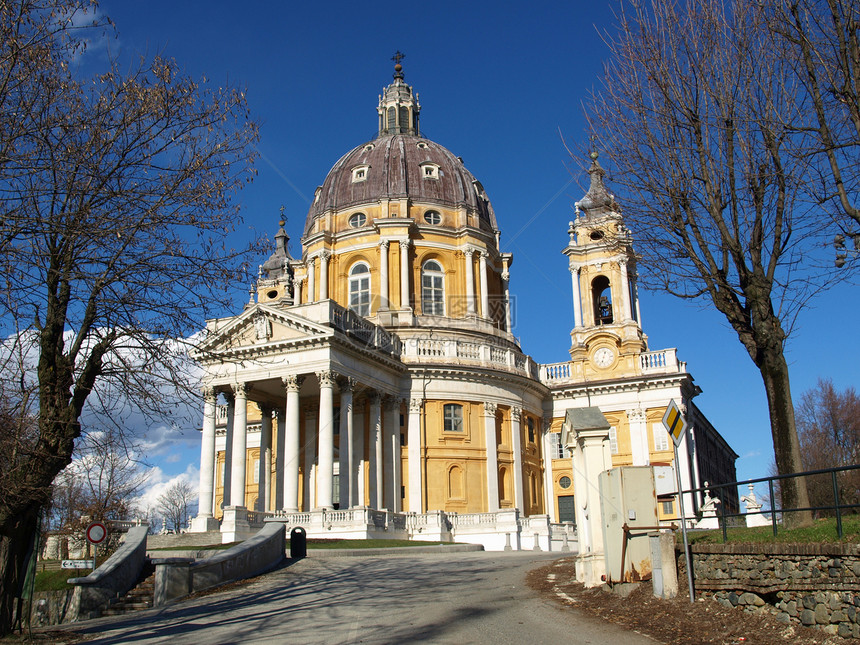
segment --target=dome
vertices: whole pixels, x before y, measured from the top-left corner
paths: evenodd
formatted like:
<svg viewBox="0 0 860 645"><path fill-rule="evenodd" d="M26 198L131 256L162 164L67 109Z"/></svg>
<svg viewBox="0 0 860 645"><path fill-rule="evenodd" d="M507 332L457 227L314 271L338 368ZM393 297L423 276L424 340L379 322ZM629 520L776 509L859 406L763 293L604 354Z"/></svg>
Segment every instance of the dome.
<svg viewBox="0 0 860 645"><path fill-rule="evenodd" d="M306 220L305 235L311 233L315 219L329 211L339 211L356 206L375 203L382 199L400 199L407 198L411 201L453 207L463 207L477 213L482 228L495 232L497 226L493 209L480 182L466 169L461 159L442 146L419 135L383 132L378 138L358 146L346 154L335 164L318 190Z"/></svg>

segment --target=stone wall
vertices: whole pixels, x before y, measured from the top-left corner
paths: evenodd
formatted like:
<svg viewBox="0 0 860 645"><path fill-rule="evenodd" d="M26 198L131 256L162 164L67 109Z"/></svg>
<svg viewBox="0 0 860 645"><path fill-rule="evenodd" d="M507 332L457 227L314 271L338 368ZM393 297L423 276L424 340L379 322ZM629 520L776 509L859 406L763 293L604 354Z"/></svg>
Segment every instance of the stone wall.
<svg viewBox="0 0 860 645"><path fill-rule="evenodd" d="M860 545L830 544L766 544L760 545L709 544L691 546L696 594L713 597L722 604L750 611L765 611L775 614L777 619L820 629L826 633L855 638L860 637ZM681 552L679 559L679 576L686 576L685 558Z"/></svg>

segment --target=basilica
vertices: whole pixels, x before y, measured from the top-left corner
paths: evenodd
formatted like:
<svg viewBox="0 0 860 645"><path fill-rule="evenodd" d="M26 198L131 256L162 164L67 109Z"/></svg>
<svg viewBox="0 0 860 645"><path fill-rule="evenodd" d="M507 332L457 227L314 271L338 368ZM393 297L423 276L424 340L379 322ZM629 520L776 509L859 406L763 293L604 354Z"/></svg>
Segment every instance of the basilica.
<svg viewBox="0 0 860 645"><path fill-rule="evenodd" d="M621 465L654 467L656 517L666 523L695 514L701 502L696 494L678 495L677 473L683 490L735 480L735 453L693 403L700 391L674 349L650 349L641 325L633 236L624 223L622 209L607 188L596 152L591 155L589 191L575 204L575 219L560 234L558 247L569 259L573 316L567 362L536 364L512 333L509 281L515 258L499 249L500 231L486 188L451 151L421 135L419 102L399 65L377 104L378 136L343 154L316 190L304 227L300 258L290 257L283 221L276 235L274 253L262 264L252 300L235 316L208 321L196 358L205 372L198 516L193 531L220 531L225 541L246 537L266 520L304 527L312 537L390 537L478 542L489 548L557 548L575 539L578 517L587 517L585 492L596 472ZM683 409L688 425L675 459L672 440L660 421L672 399ZM596 450L583 449L586 436Z"/></svg>

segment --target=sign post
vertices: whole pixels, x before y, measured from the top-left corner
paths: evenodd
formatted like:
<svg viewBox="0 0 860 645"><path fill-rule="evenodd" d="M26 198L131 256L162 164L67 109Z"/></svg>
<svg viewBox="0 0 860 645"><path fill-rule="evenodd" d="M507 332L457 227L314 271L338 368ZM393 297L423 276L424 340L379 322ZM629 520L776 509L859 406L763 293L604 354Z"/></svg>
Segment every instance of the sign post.
<svg viewBox="0 0 860 645"><path fill-rule="evenodd" d="M97 553L98 545L104 542L108 534L107 528L105 524L98 521L90 523L87 527L86 532L86 540L94 546L92 565L93 570L95 570L97 565Z"/></svg>
<svg viewBox="0 0 860 645"><path fill-rule="evenodd" d="M663 424L673 441L674 457L682 531L687 573L690 602L695 603L692 568L692 560L688 542L686 522L682 493L682 486L678 453L678 448L687 429L687 424L677 404L671 399L662 420Z"/></svg>

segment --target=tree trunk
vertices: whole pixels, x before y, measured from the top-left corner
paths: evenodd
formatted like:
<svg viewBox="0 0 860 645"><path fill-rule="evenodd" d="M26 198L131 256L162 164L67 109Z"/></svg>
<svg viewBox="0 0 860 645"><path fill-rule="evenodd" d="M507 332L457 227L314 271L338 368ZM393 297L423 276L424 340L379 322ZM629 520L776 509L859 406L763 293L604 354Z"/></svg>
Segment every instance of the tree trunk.
<svg viewBox="0 0 860 645"><path fill-rule="evenodd" d="M17 598L23 596L23 587L30 550L37 536L39 507L33 504L24 511L17 522L11 526L9 531L0 537L0 637L7 635L12 632L13 622L13 613Z"/></svg>
<svg viewBox="0 0 860 645"><path fill-rule="evenodd" d="M799 442L795 424L794 408L791 396L788 366L782 351L768 348L762 348L759 355L761 360L758 364L766 390L776 465L779 474L803 472ZM783 508L807 508L810 504L807 488L806 479L796 477L781 480L779 486L781 493L781 503ZM807 525L812 522L812 511L799 511L783 514L783 520L786 526L798 526Z"/></svg>

